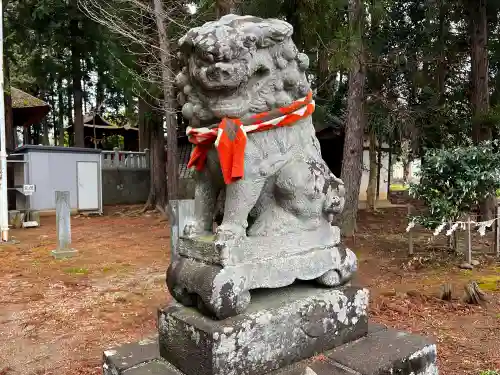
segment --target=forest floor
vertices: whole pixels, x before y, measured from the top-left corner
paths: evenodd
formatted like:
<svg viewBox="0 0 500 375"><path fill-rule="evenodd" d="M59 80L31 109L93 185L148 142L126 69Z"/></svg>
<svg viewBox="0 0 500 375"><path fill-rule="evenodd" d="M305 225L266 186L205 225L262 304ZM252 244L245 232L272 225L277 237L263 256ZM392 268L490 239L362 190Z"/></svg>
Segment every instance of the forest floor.
<svg viewBox="0 0 500 375"><path fill-rule="evenodd" d="M19 244L1 246L0 271L0 375L56 374L60 375L101 374L102 350L129 341L134 341L151 336L156 330L156 309L169 300L164 280L169 258L169 226L156 215L131 214L132 207L122 208L109 208L103 217L74 217L72 221L73 247L79 251L77 257L66 260L54 260L49 253L55 246L55 217L43 218L41 228L10 231ZM368 286L371 291L371 319L386 325L433 337L438 345L440 373L446 375L478 374L482 370L500 368L500 354L498 342L500 335L500 263L484 253L492 248L491 238L474 238L474 248L480 252L476 257L482 264L473 271L461 271L457 266L462 260L447 251L443 240L428 243L430 232L415 233L415 256L409 258L406 254L408 246L404 208L382 210L376 214L360 211L359 232L355 238L346 240L360 259L360 271L356 283ZM477 280L488 295L489 303L484 307L464 305L458 301L465 284L470 279ZM445 281L453 284L455 301L444 302L434 298Z"/></svg>

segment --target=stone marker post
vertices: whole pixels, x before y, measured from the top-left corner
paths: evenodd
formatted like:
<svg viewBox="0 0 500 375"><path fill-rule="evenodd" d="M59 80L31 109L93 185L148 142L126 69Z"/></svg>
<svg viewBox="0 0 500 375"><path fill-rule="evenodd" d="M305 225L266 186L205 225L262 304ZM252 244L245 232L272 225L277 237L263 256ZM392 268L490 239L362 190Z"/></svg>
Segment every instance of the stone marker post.
<svg viewBox="0 0 500 375"><path fill-rule="evenodd" d="M56 211L56 225L57 249L52 251L52 255L57 259L73 257L77 252L77 251L71 248L71 242L70 205L70 193L67 191L55 191Z"/></svg>

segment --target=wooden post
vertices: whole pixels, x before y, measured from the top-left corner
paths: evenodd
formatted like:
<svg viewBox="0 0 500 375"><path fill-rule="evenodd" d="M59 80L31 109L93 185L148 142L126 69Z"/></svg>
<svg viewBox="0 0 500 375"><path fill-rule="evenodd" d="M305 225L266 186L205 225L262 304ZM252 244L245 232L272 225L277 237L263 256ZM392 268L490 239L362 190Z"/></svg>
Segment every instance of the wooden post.
<svg viewBox="0 0 500 375"><path fill-rule="evenodd" d="M408 253L411 257L414 254L413 241L412 229L410 229L409 232L409 248ZM411 205L408 204L407 209L408 207L408 218L411 214Z"/></svg>
<svg viewBox="0 0 500 375"><path fill-rule="evenodd" d="M472 251L471 224L471 218L469 214L467 217L467 239L468 241L466 259L467 263L471 264L472 260Z"/></svg>

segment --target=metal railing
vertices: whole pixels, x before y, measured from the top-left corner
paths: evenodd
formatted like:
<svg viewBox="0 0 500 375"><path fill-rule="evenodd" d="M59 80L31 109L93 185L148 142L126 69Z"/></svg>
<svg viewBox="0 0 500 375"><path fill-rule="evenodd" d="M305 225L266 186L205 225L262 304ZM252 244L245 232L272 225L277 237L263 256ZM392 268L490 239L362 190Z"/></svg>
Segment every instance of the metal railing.
<svg viewBox="0 0 500 375"><path fill-rule="evenodd" d="M149 150L147 149L143 152L121 151L116 148L112 151L102 151L101 158L102 156L102 168L118 168L141 169L149 169Z"/></svg>

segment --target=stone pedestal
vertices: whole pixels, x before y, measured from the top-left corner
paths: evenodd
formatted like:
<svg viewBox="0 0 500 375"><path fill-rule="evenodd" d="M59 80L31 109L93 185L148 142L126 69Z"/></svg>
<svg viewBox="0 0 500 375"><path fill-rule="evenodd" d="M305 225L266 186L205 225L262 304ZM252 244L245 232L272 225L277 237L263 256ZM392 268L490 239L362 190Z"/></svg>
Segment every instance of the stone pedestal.
<svg viewBox="0 0 500 375"><path fill-rule="evenodd" d="M322 289L305 285L299 285L275 290L262 290L252 293L252 302L243 314L221 321L216 321L202 315L194 309L187 308L175 302L165 309L161 310L159 316L159 339L161 356L186 374L229 375L256 375L265 374L282 367L363 337L367 334L367 318L368 290L359 288L349 287L338 289Z"/></svg>
<svg viewBox="0 0 500 375"><path fill-rule="evenodd" d="M437 375L436 348L433 343L422 337L390 329L377 325L369 325L367 317L368 291L362 288L346 287L335 289L318 288L307 284L299 284L277 290L260 290L252 293L252 302L245 313L222 321L209 319L194 309L186 307L174 302L159 311L158 323L159 333L156 337L133 344L128 344L104 352L103 375L144 375L148 374L167 375L296 375Z"/></svg>
<svg viewBox="0 0 500 375"><path fill-rule="evenodd" d="M315 356L269 373L269 375L388 375L392 374L405 375L438 375L438 370L436 362L436 347L434 343L420 336L398 331L370 323L368 327L368 334L359 340L343 345ZM150 340L126 345L104 352L103 367L103 375L207 375L211 373L206 370L195 373L184 373L160 356L158 336ZM192 358L193 364L197 358ZM184 353L189 357L190 353Z"/></svg>

